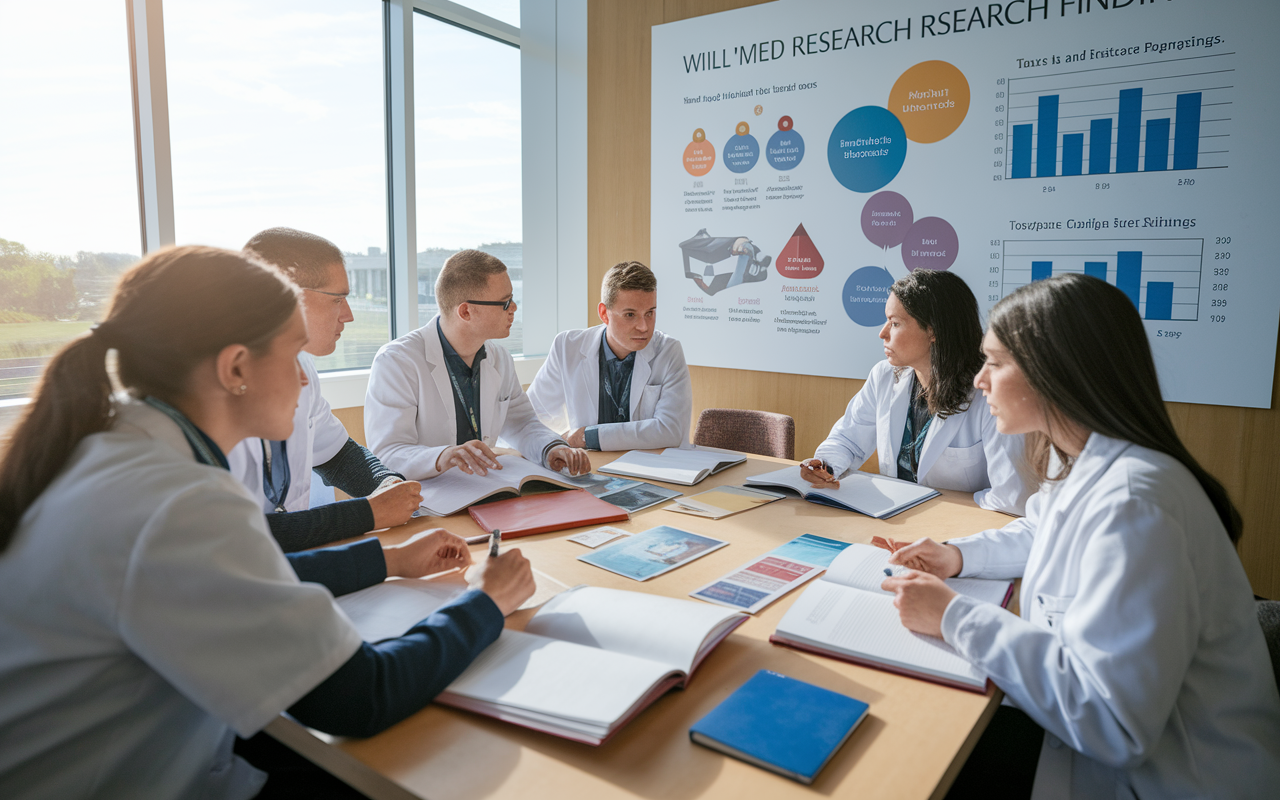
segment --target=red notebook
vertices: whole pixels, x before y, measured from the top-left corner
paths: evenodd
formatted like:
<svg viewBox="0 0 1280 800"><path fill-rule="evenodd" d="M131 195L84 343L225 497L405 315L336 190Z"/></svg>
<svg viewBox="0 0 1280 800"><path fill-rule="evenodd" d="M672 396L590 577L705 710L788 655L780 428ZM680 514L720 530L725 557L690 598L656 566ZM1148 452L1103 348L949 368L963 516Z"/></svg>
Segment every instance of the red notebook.
<svg viewBox="0 0 1280 800"><path fill-rule="evenodd" d="M630 517L625 510L595 497L583 488L565 491L517 497L505 500L471 506L468 513L484 531L501 530L504 539L549 532L578 527L626 520Z"/></svg>

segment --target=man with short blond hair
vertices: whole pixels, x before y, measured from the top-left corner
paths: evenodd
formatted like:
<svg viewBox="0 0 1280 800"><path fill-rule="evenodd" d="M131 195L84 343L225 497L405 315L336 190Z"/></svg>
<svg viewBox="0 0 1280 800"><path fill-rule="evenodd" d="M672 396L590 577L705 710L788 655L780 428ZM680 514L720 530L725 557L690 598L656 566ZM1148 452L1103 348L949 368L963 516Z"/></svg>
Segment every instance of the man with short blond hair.
<svg viewBox="0 0 1280 800"><path fill-rule="evenodd" d="M513 359L506 349L491 341L509 336L517 306L504 262L479 250L464 250L449 257L435 283L439 313L424 326L381 347L372 364L364 409L366 435L371 448L387 465L414 479L428 479L456 466L465 473L485 475L489 469L502 469L492 449L499 438L512 445L526 458L552 469L581 474L591 469L586 452L570 446L538 420L516 374Z"/></svg>
<svg viewBox="0 0 1280 800"><path fill-rule="evenodd" d="M562 433L568 444L593 450L623 450L681 446L687 444L692 410L691 382L680 342L655 330L657 281L652 271L638 261L628 261L612 266L603 279L598 314L604 325L557 334L547 360L530 386L529 398L542 423Z"/></svg>

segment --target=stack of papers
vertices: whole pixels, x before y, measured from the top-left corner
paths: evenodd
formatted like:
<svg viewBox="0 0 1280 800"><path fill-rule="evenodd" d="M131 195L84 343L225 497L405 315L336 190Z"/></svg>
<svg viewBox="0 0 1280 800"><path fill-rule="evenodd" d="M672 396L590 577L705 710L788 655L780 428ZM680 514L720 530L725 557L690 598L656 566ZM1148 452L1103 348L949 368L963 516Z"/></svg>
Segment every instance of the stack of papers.
<svg viewBox="0 0 1280 800"><path fill-rule="evenodd" d="M622 475L684 485L694 485L710 475L737 464L745 462L747 456L726 451L707 449L692 449L668 448L658 455L641 451L630 451L599 470L605 473Z"/></svg>
<svg viewBox="0 0 1280 800"><path fill-rule="evenodd" d="M713 519L719 519L782 499L784 495L744 487L730 486L724 486L689 497L684 497L663 509Z"/></svg>

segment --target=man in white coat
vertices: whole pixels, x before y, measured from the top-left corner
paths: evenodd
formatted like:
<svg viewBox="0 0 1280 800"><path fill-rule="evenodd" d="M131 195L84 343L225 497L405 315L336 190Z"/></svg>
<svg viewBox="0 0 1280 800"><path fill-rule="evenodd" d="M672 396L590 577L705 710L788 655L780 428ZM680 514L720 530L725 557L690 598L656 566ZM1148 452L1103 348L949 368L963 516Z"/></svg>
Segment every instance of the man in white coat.
<svg viewBox="0 0 1280 800"><path fill-rule="evenodd" d="M502 260L478 250L463 250L449 258L437 279L435 290L440 313L424 326L381 347L372 364L364 409L366 436L371 449L389 467L415 480L430 479L454 466L467 473L485 475L488 469L502 469L492 449L499 438L514 446L525 458L554 470L568 469L574 475L591 470L587 452L569 445L539 421L516 375L513 359L506 349L489 341L508 337L516 309L512 284Z"/></svg>
<svg viewBox="0 0 1280 800"><path fill-rule="evenodd" d="M692 409L691 382L680 342L656 330L656 278L649 268L635 260L614 265L604 276L598 313L605 325L559 333L554 341L549 355L527 394L541 421L553 430L564 431L564 439L572 446L605 451L675 447L687 443Z"/></svg>
<svg viewBox="0 0 1280 800"><path fill-rule="evenodd" d="M296 552L408 522L421 501L419 484L394 473L352 439L323 396L314 359L334 353L345 326L354 319L348 301L349 287L342 251L321 236L281 226L256 233L245 246L245 251L277 267L302 288L301 301L305 314L307 342L298 360L306 376L294 416L293 432L287 440L274 442L253 438L244 439L227 453L230 471L246 486L265 511L272 534L285 552ZM310 493L313 470L353 499L311 509Z"/></svg>

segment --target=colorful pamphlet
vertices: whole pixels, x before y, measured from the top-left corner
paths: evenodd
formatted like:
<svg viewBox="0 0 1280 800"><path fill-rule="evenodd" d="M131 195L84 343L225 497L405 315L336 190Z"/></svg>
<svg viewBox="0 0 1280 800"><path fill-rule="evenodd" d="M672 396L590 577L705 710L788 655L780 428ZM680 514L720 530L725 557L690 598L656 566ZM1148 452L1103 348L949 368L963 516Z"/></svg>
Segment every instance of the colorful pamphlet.
<svg viewBox="0 0 1280 800"><path fill-rule="evenodd" d="M745 564L729 574L690 593L692 597L754 614L797 587L818 576L850 544L836 540L805 534Z"/></svg>
<svg viewBox="0 0 1280 800"><path fill-rule="evenodd" d="M702 556L728 545L728 542L684 531L667 526L660 526L632 536L622 541L595 552L579 556L579 560L637 581L644 581L675 569Z"/></svg>

